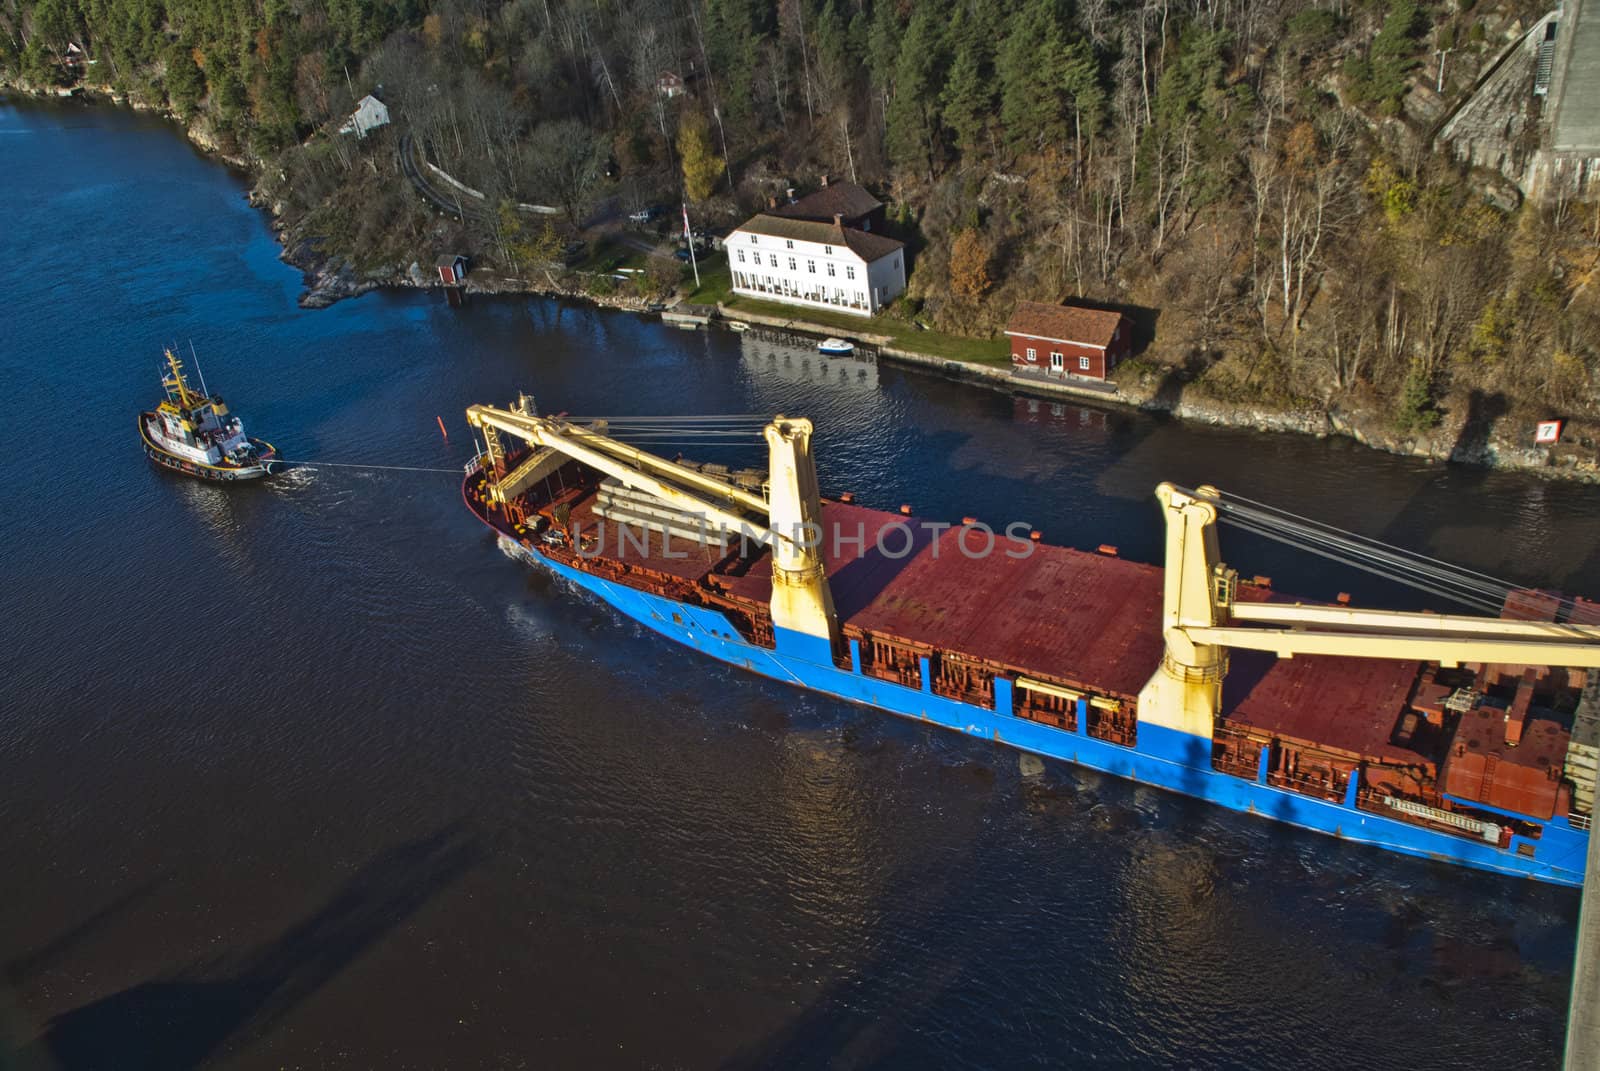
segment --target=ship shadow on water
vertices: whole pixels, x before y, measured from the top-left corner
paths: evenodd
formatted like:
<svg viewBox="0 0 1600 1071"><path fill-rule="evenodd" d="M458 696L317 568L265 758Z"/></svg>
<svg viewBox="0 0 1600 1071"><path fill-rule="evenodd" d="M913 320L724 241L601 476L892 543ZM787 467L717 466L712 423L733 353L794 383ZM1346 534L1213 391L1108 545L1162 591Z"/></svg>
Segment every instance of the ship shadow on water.
<svg viewBox="0 0 1600 1071"><path fill-rule="evenodd" d="M165 879L158 877L145 882L113 899L72 927L43 944L12 959L5 965L4 978L11 984L22 985L41 973L54 969L87 941L96 938L111 928L114 921L125 915L163 883ZM8 1066L0 1061L0 1069Z"/></svg>
<svg viewBox="0 0 1600 1071"><path fill-rule="evenodd" d="M198 1066L227 1051L240 1049L263 1035L392 930L472 869L485 854L476 838L457 821L429 835L387 849L365 864L318 910L274 940L236 957L225 957L167 978L142 983L55 1017L20 1066L75 1071L100 1069L177 1071Z"/></svg>

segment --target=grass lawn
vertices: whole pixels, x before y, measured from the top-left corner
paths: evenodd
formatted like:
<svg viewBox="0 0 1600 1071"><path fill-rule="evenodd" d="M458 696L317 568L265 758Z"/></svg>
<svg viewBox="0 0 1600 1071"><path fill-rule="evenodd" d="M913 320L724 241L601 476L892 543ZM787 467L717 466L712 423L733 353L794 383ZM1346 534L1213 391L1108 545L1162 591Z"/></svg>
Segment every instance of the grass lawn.
<svg viewBox="0 0 1600 1071"><path fill-rule="evenodd" d="M706 253L700 265L700 286L692 290L683 300L690 304L716 304L729 302L732 297L732 280L726 257L720 253ZM688 265L684 266L686 285L693 286L693 275ZM716 258L707 263L705 258Z"/></svg>
<svg viewBox="0 0 1600 1071"><path fill-rule="evenodd" d="M745 310L753 314L784 318L838 329L847 334L860 333L890 337L895 347L943 359L990 365L1010 365L1009 341L1004 338L993 340L976 339L930 330L923 330L910 323L881 316L868 318L843 313L790 306L738 296L724 300L725 306L732 311Z"/></svg>

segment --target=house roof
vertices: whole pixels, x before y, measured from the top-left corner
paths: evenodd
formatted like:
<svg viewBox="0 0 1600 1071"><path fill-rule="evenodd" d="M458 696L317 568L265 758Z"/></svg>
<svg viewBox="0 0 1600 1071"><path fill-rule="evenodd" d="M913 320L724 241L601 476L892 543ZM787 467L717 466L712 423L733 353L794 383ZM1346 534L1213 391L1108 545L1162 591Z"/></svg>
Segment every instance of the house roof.
<svg viewBox="0 0 1600 1071"><path fill-rule="evenodd" d="M806 219L830 222L836 214L848 220L862 217L884 206L862 186L848 182L834 182L790 204L777 207L775 214L789 218Z"/></svg>
<svg viewBox="0 0 1600 1071"><path fill-rule="evenodd" d="M1120 312L1027 301L1019 301L1009 321L1005 333L1066 343L1076 343L1103 349L1108 347L1123 318Z"/></svg>
<svg viewBox="0 0 1600 1071"><path fill-rule="evenodd" d="M903 243L885 236L817 221L788 218L762 213L745 222L737 230L747 233L822 244L845 246L869 264L903 249Z"/></svg>
<svg viewBox="0 0 1600 1071"><path fill-rule="evenodd" d="M435 267L453 267L457 261L461 261L467 258L461 254L441 254L436 258Z"/></svg>

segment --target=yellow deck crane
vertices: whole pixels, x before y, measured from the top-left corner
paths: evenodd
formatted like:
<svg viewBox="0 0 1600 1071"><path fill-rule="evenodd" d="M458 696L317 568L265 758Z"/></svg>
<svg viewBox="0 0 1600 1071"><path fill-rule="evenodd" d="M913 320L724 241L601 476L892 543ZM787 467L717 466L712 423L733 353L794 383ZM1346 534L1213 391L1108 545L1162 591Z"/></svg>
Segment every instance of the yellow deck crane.
<svg viewBox="0 0 1600 1071"><path fill-rule="evenodd" d="M1203 742L1207 757L1231 648L1264 650L1285 659L1297 655L1325 655L1439 662L1446 667L1468 662L1600 668L1600 626L1484 617L1366 610L1315 605L1235 602L1237 574L1220 562L1215 522L1231 505L1214 486L1190 491L1163 482L1155 491L1166 522L1165 570L1162 621L1165 650L1162 664L1140 693L1138 713L1142 734L1149 725L1185 735L1183 754L1196 751L1190 740Z"/></svg>
<svg viewBox="0 0 1600 1071"><path fill-rule="evenodd" d="M609 475L625 485L701 518L708 525L769 544L772 552L772 622L778 651L823 664L831 663L840 632L822 556L821 504L810 442L813 429L809 419L775 416L761 428L770 461L763 495L636 448L607 435L603 421L589 424L538 415L525 395L509 410L474 404L466 410L469 424L485 432L491 500L503 505L537 481L553 473L569 459ZM532 454L510 471L499 436L503 432L533 446Z"/></svg>

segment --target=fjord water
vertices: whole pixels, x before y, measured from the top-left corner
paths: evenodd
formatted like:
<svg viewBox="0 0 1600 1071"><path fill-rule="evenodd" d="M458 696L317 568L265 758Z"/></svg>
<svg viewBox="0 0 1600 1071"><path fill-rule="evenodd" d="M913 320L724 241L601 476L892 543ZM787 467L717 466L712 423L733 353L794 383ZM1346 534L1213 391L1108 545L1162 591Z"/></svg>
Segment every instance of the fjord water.
<svg viewBox="0 0 1600 1071"><path fill-rule="evenodd" d="M106 108L0 106L0 352L9 411L0 424L0 891L0 1039L53 1067L1025 1066L1038 1065L1549 1067L1559 1058L1577 893L1364 850L1053 763L1026 772L1016 753L785 688L680 650L506 558L462 507L453 473L317 468L254 487L214 488L155 470L140 454L133 415L156 399L160 346L193 339L211 387L289 458L458 470L472 452L462 408L531 391L547 411L642 414L786 412L814 418L823 487L937 519L1028 520L1054 541L1156 560L1160 536L1149 490L1160 479L1215 485L1520 581L1600 595L1600 490L1391 458L1342 443L1195 428L1139 415L1024 400L888 366L821 360L804 347L722 333L679 333L637 316L525 299L479 300L452 310L436 292L374 293L320 312L296 308L299 285L237 177L196 155L168 127ZM1410 606L1410 597L1255 541L1224 536L1229 560L1287 590Z"/></svg>

